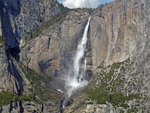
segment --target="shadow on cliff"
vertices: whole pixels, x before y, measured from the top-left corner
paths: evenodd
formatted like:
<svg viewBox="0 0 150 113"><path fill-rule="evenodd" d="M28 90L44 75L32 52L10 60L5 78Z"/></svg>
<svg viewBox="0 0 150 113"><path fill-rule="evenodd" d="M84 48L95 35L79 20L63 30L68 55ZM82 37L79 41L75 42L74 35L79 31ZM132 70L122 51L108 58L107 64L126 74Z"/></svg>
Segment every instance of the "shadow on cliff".
<svg viewBox="0 0 150 113"><path fill-rule="evenodd" d="M12 56L13 56L18 62L20 58L19 54L20 52L19 41L21 38L17 30L17 26L16 26L15 22L11 21L10 17L11 18L15 19L14 18L18 15L19 15L21 11L21 7L20 0L14 0L13 2L10 0L5 0L7 1L2 0L1 2L0 0L0 13L1 19L2 31L2 35L6 40L8 48L9 51Z"/></svg>
<svg viewBox="0 0 150 113"><path fill-rule="evenodd" d="M23 90L23 80L17 69L17 68L12 59L11 56L15 58L18 62L20 57L19 55L20 51L19 42L20 37L17 30L15 22L13 22L14 18L18 15L20 14L21 8L20 0L14 0L13 2L10 0L3 0L1 1L0 2L0 13L1 19L2 31L2 35L6 40L6 52L8 64L8 70L11 75L15 75L14 76L16 79L17 80L15 84L18 92L18 95L22 95L21 94ZM10 19L11 18L13 19Z"/></svg>
<svg viewBox="0 0 150 113"><path fill-rule="evenodd" d="M17 81L16 80L15 85L17 89L18 95L21 95L24 90L23 85L23 79L19 72L17 67L14 63L12 59L8 50L6 50L7 57L8 63L8 70L11 75L15 75L14 76Z"/></svg>
<svg viewBox="0 0 150 113"><path fill-rule="evenodd" d="M15 85L17 89L18 95L21 95L24 89L23 88L23 79L19 72L17 67L12 59L13 56L16 60L17 61L19 61L20 57L19 55L20 51L19 43L20 37L19 32L18 34L17 27L15 21L13 21L15 17L16 17L20 14L21 8L20 0L13 0L15 1L9 0L1 0L0 3L0 13L1 19L2 31L2 35L6 40L6 52L8 64L8 69L9 73L15 77L16 81L15 80Z"/></svg>

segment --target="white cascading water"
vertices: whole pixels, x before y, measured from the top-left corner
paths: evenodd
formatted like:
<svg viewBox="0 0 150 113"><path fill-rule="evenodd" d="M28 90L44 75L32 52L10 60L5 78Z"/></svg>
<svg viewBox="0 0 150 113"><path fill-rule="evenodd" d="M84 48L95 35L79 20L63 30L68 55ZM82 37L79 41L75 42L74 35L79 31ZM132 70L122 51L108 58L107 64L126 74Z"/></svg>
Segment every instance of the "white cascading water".
<svg viewBox="0 0 150 113"><path fill-rule="evenodd" d="M88 83L88 81L86 81L84 76L85 76L86 67L86 63L87 61L85 56L85 52L87 44L88 39L87 35L88 33L89 25L91 17L89 17L86 27L85 27L83 36L79 44L78 45L76 53L73 61L73 65L71 69L72 72L70 76L69 74L67 77L66 84L66 88L68 96L69 97L78 89L87 85ZM81 60L84 59L84 69L81 69Z"/></svg>

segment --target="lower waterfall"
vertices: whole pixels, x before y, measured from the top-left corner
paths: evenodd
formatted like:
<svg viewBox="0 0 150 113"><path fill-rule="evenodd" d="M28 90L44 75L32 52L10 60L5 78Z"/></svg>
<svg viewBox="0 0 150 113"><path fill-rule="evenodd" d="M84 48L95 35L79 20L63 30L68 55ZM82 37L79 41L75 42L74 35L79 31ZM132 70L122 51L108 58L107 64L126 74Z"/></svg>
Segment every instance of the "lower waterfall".
<svg viewBox="0 0 150 113"><path fill-rule="evenodd" d="M87 85L88 85L88 81L86 80L85 79L86 66L87 60L85 55L86 45L87 47L88 35L87 37L90 22L91 18L90 16L87 23L88 24L86 24L82 38L77 47L77 50L74 58L73 59L73 64L71 68L70 70L69 68L69 73L66 78L65 86L67 93L68 96L66 98L62 103L63 110L65 107L67 102L66 102L69 97L74 93L75 93L76 90L81 88ZM82 63L83 59L84 60L84 64L83 65ZM82 64L84 67L82 68L81 69Z"/></svg>

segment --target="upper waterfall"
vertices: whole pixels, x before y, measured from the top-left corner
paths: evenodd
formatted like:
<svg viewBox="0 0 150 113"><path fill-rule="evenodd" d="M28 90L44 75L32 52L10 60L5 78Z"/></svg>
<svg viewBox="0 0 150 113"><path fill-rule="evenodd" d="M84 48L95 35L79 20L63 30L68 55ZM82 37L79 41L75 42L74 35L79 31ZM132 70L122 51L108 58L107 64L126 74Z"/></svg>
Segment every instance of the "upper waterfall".
<svg viewBox="0 0 150 113"><path fill-rule="evenodd" d="M86 68L86 64L87 60L86 62L85 52L87 44L88 38L88 31L90 23L91 17L89 17L88 21L84 30L84 32L82 38L77 47L77 50L75 56L73 60L73 65L71 69L71 71L72 73L68 75L67 76L66 84L66 88L68 96L71 96L74 91L78 89L87 85L88 83L88 81L86 81L84 76L85 74ZM81 60L84 59L84 69L81 69Z"/></svg>

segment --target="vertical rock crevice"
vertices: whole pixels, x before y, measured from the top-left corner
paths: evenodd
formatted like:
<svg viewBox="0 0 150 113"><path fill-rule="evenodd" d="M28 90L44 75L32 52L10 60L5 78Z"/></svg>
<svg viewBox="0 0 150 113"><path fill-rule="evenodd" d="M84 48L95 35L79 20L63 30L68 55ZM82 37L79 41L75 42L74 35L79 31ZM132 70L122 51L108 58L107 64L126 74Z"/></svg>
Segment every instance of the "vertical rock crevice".
<svg viewBox="0 0 150 113"><path fill-rule="evenodd" d="M19 55L20 51L19 43L17 39L18 36L16 35L18 35L17 30L14 30L16 29L11 26L16 23L13 23L13 20L9 18L14 18L19 14L21 9L20 8L20 1L16 0L11 3L9 0L6 1L1 1L0 4L1 8L0 6L1 21L2 31L2 35L6 40L7 45L10 53L15 59L19 61L19 57L20 59ZM16 4L14 3L17 2ZM13 3L15 4L12 4Z"/></svg>
<svg viewBox="0 0 150 113"><path fill-rule="evenodd" d="M6 50L7 59L8 65L8 72L15 77L16 81L15 84L17 89L18 95L21 95L24 90L23 85L23 81L22 77L18 71L18 70L13 61L11 57L10 58L10 54L8 50Z"/></svg>

